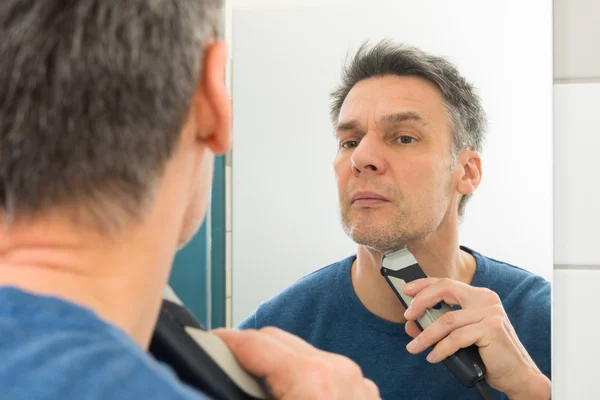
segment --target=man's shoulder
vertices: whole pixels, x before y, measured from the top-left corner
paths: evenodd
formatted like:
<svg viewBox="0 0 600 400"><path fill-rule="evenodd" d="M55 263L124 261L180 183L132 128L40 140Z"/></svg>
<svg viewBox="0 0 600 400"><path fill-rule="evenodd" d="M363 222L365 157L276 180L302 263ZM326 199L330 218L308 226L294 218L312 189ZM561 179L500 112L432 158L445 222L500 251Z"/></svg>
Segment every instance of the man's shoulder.
<svg viewBox="0 0 600 400"><path fill-rule="evenodd" d="M493 290L499 295L504 302L519 302L525 300L529 303L533 302L550 303L551 284L543 277L521 267L483 255L471 250L477 261L478 269L482 268L483 276L479 276L478 283L484 285Z"/></svg>
<svg viewBox="0 0 600 400"><path fill-rule="evenodd" d="M260 328L266 326L277 326L290 329L288 325L296 325L305 320L306 314L317 315L326 307L337 303L329 301L332 296L338 296L341 287L339 279L346 279L345 272L349 274L352 263L357 256L353 255L321 268L301 278L274 296L259 305L256 311L239 324L239 328Z"/></svg>
<svg viewBox="0 0 600 400"><path fill-rule="evenodd" d="M33 295L13 289L1 288L0 297L5 303L0 308L0 331L7 333L0 342L0 352L3 356L0 368L0 385L6 398L33 399L84 398L91 399L115 398L180 399L206 399L179 382L172 371L156 362L123 332L97 318L92 312L56 298L49 298Z"/></svg>

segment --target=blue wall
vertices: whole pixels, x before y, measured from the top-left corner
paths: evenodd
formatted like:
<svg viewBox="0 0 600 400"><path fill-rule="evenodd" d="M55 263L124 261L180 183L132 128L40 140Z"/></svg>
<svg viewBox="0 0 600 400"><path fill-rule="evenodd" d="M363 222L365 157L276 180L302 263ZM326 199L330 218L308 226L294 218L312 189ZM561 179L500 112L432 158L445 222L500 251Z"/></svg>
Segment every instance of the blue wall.
<svg viewBox="0 0 600 400"><path fill-rule="evenodd" d="M215 159L214 179L210 213L201 228L188 244L177 253L169 282L171 286L188 308L202 323L206 327L212 328L223 327L225 323L225 160L224 156L220 156ZM210 274L211 297L209 298L207 288L207 278ZM208 316L208 307L209 299L211 304L211 319L209 325Z"/></svg>

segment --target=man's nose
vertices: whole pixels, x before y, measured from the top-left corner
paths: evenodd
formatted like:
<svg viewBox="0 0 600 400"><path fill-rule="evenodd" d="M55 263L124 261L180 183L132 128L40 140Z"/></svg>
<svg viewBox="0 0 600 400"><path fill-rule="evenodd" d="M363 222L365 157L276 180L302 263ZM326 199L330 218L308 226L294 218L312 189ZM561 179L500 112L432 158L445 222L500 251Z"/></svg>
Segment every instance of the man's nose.
<svg viewBox="0 0 600 400"><path fill-rule="evenodd" d="M352 167L353 173L357 176L363 173L368 173L381 174L385 172L385 162L382 145L376 138L365 135L358 145L353 151L351 159L352 161Z"/></svg>

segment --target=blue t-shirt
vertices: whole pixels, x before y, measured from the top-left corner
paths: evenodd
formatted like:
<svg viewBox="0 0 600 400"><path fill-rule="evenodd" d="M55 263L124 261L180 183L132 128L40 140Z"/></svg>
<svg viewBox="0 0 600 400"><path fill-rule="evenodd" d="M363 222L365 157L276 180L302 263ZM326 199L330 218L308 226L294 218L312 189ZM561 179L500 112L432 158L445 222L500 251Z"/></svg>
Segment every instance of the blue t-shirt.
<svg viewBox="0 0 600 400"><path fill-rule="evenodd" d="M362 369L365 376L378 384L383 400L408 399L480 400L477 390L463 387L442 363L430 364L424 359L429 350L417 355L408 354L406 346L412 338L406 334L404 323L394 323L381 319L366 309L355 293L351 279L351 266L357 256L352 256L337 263L325 267L303 278L273 298L260 305L256 312L245 319L238 327L259 329L266 326L275 326L299 336L319 349L347 356L356 362ZM469 249L461 247L476 258L477 267L471 286L485 287L495 291L501 299L506 312L520 340L541 371L550 378L551 370L551 296L550 283L542 278L522 269L483 256ZM494 390L494 399L505 399L504 395Z"/></svg>
<svg viewBox="0 0 600 400"><path fill-rule="evenodd" d="M80 399L93 400L120 399L203 400L209 399L181 383L170 369L158 363L139 347L122 331L102 321L91 311L60 299L35 295L10 287L1 287L0 292L0 398L5 399L34 400L57 400Z"/></svg>

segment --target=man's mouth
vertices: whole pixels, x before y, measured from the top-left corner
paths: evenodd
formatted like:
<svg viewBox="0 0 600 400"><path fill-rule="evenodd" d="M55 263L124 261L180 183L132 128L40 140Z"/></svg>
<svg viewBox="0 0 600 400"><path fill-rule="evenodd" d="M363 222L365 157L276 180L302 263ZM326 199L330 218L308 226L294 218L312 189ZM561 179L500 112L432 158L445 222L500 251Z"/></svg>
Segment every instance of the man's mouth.
<svg viewBox="0 0 600 400"><path fill-rule="evenodd" d="M381 205L389 202L389 200L383 196L379 194L374 192L365 191L363 192L358 192L352 196L351 204L354 205L363 207Z"/></svg>

